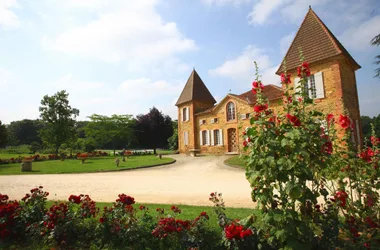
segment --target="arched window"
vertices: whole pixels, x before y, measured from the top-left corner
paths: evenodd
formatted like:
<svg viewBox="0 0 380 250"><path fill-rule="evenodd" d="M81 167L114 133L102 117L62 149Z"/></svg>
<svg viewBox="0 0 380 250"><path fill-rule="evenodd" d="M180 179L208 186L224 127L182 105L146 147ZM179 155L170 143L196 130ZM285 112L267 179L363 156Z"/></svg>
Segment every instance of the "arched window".
<svg viewBox="0 0 380 250"><path fill-rule="evenodd" d="M235 120L235 106L233 102L229 102L227 105L227 121L234 120Z"/></svg>

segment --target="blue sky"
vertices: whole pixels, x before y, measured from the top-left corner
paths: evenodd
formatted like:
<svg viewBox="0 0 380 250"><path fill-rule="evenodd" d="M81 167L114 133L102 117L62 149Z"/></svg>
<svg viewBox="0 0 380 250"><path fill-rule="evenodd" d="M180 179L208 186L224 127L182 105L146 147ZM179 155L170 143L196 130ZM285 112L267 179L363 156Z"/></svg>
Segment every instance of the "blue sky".
<svg viewBox="0 0 380 250"><path fill-rule="evenodd" d="M79 121L92 114L139 114L148 112L150 107L155 106L176 120L177 110L174 105L194 66L206 85L217 100L221 100L229 91L239 94L250 89L254 73L253 60L258 61L264 84L278 84L278 77L274 74L302 21L310 5L362 67L356 74L362 115L374 116L380 113L380 79L373 78L375 66L373 62L375 55L380 54L380 47L371 47L369 41L380 32L380 2L375 0L182 0L0 0L0 120L5 123L26 118L34 119L39 117L38 107L43 96L53 94L62 89L68 90L71 106L80 109Z"/></svg>

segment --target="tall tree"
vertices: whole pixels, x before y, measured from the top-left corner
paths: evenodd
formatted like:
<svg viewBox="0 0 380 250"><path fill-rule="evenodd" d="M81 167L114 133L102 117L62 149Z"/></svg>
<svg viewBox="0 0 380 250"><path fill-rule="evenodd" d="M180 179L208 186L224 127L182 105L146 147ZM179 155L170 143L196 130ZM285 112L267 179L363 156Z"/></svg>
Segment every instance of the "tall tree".
<svg viewBox="0 0 380 250"><path fill-rule="evenodd" d="M379 46L380 44L380 34L378 34L378 35L374 37L371 41L371 44L374 46ZM380 68L379 66L376 70L375 68L375 77L379 77L380 79ZM375 57L375 61L374 63L378 65L380 64L380 55L378 55Z"/></svg>
<svg viewBox="0 0 380 250"><path fill-rule="evenodd" d="M7 144L9 135L8 137L8 134L7 128L4 123L3 125L1 121L0 122L0 148L5 147Z"/></svg>
<svg viewBox="0 0 380 250"><path fill-rule="evenodd" d="M137 116L137 127L139 138L139 142L140 146L148 147L149 148L153 148L155 155L156 153L156 149L160 147L166 147L168 142L167 143L168 138L172 136L173 132L172 121L170 117L161 113L157 108L153 107L148 114L142 115Z"/></svg>
<svg viewBox="0 0 380 250"><path fill-rule="evenodd" d="M30 145L33 143L36 143L41 144L41 139L39 135L39 130L41 130L43 126L43 122L39 120L35 120L23 119L25 120L15 121L11 122L9 126L8 125L8 129L10 136L14 138L16 144L19 145L25 144Z"/></svg>
<svg viewBox="0 0 380 250"><path fill-rule="evenodd" d="M173 132L172 136L168 138L168 144L170 149L173 150L177 150L178 148L178 122L179 121L176 120L172 121Z"/></svg>
<svg viewBox="0 0 380 250"><path fill-rule="evenodd" d="M100 115L95 114L89 117L91 121L86 124L85 128L85 132L87 139L93 138L97 142L99 146L110 144L114 152L114 156L117 147L124 147L128 145L135 140L135 130L134 132L135 121L131 115L112 115L111 117Z"/></svg>
<svg viewBox="0 0 380 250"><path fill-rule="evenodd" d="M75 136L75 119L79 114L79 110L75 108L71 108L69 104L68 98L69 94L64 90L58 92L52 96L45 95L41 101L41 106L39 107L40 115L41 119L45 124L44 128L40 132L43 143L50 147L54 149L55 153L58 153L60 148L62 144L70 142Z"/></svg>

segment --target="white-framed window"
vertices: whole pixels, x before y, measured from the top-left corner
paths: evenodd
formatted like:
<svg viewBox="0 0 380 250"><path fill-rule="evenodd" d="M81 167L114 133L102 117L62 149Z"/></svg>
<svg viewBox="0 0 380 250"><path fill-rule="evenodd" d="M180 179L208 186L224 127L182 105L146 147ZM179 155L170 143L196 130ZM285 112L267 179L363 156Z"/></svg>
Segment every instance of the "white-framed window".
<svg viewBox="0 0 380 250"><path fill-rule="evenodd" d="M188 131L185 131L184 134L184 144L186 147L189 143L188 144L189 140Z"/></svg>
<svg viewBox="0 0 380 250"><path fill-rule="evenodd" d="M242 120L249 119L250 115L251 114L247 113L245 114L240 114L240 117Z"/></svg>
<svg viewBox="0 0 380 250"><path fill-rule="evenodd" d="M200 121L199 119L199 124L201 125L206 124L206 120L205 119L201 119Z"/></svg>
<svg viewBox="0 0 380 250"><path fill-rule="evenodd" d="M323 76L323 72L317 72L309 77L307 82L305 85L305 91L307 91L310 99L318 99L323 98L325 97L324 88ZM300 77L299 79L298 77L294 79L294 87L296 92L300 91L299 87L300 85Z"/></svg>
<svg viewBox="0 0 380 250"><path fill-rule="evenodd" d="M214 118L210 119L210 122L211 124L218 123L218 118Z"/></svg>
<svg viewBox="0 0 380 250"><path fill-rule="evenodd" d="M229 102L227 105L227 121L235 120L236 116L235 118L235 104L233 102Z"/></svg>
<svg viewBox="0 0 380 250"><path fill-rule="evenodd" d="M182 109L182 121L188 121L189 119L189 107L186 107Z"/></svg>
<svg viewBox="0 0 380 250"><path fill-rule="evenodd" d="M200 143L202 146L206 145L210 145L210 141L209 138L210 132L207 130L204 130L200 131Z"/></svg>
<svg viewBox="0 0 380 250"><path fill-rule="evenodd" d="M220 131L219 129L217 130L213 130L213 137L214 141L213 145L220 145Z"/></svg>

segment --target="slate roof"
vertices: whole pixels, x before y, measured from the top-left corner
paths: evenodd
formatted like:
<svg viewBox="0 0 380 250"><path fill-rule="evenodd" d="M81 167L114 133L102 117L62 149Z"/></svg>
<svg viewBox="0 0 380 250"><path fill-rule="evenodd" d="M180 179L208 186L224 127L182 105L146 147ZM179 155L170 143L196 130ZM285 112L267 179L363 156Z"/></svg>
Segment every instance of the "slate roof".
<svg viewBox="0 0 380 250"><path fill-rule="evenodd" d="M342 54L350 60L355 70L362 68L353 58L317 15L310 7L295 37L284 58L286 61L286 67L288 71L296 68L300 65L299 54L299 50L301 47L305 62L312 63L333 57ZM279 74L283 71L283 61L276 73Z"/></svg>
<svg viewBox="0 0 380 250"><path fill-rule="evenodd" d="M196 71L194 68L180 96L175 105L178 106L186 102L190 101L194 101L194 100L203 102L204 103L210 103L215 105L216 101L209 91Z"/></svg>

